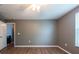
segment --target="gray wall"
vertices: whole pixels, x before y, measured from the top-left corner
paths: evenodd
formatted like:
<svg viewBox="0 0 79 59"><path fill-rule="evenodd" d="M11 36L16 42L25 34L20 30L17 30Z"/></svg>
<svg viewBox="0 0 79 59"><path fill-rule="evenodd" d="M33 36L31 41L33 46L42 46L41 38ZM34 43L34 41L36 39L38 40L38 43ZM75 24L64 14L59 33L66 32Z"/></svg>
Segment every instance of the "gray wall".
<svg viewBox="0 0 79 59"><path fill-rule="evenodd" d="M79 53L79 48L77 47L75 47L75 13L79 12L79 7L75 8L75 9L71 11L60 19L59 20L57 23L57 27L58 29L57 28L58 34L58 45L59 45L63 48L67 50L72 53ZM67 46L65 46L65 43L67 43Z"/></svg>
<svg viewBox="0 0 79 59"><path fill-rule="evenodd" d="M28 21L22 20L24 21L18 20L13 22L17 23L16 24L16 42L15 40L16 45L29 45L29 39L31 42L30 44L33 45L52 45L56 44L56 21ZM21 35L18 35L18 31L20 34Z"/></svg>

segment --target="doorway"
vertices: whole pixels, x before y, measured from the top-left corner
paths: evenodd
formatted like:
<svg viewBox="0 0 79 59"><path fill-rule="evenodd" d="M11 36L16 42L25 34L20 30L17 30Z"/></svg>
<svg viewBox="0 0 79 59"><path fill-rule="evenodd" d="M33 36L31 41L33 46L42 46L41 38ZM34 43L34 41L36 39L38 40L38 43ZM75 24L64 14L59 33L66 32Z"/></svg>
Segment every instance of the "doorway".
<svg viewBox="0 0 79 59"><path fill-rule="evenodd" d="M14 32L15 34L14 28L15 24L13 23L7 23L7 46L14 46L14 39L15 37Z"/></svg>

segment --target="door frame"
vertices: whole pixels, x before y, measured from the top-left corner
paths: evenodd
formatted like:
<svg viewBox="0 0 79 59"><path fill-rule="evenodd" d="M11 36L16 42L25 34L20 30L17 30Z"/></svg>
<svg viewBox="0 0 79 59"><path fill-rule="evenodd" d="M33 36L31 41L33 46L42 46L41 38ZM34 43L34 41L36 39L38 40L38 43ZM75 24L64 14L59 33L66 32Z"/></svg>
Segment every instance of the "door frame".
<svg viewBox="0 0 79 59"><path fill-rule="evenodd" d="M15 42L16 34L15 36L16 32L16 23L5 23L8 24L13 24L14 26L14 40L13 44L14 42L14 48L15 46Z"/></svg>

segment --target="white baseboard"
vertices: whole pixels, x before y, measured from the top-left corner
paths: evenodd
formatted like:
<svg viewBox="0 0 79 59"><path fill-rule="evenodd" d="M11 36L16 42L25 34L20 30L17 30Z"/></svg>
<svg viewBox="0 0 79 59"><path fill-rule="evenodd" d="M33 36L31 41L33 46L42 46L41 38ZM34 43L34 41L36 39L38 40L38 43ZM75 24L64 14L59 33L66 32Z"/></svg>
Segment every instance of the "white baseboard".
<svg viewBox="0 0 79 59"><path fill-rule="evenodd" d="M58 48L69 54L73 54L68 51L59 46L58 47Z"/></svg>
<svg viewBox="0 0 79 59"><path fill-rule="evenodd" d="M13 47L59 47L56 45L16 45Z"/></svg>
<svg viewBox="0 0 79 59"><path fill-rule="evenodd" d="M16 45L13 47L57 47L65 52L69 54L73 54L69 52L61 47L57 45Z"/></svg>

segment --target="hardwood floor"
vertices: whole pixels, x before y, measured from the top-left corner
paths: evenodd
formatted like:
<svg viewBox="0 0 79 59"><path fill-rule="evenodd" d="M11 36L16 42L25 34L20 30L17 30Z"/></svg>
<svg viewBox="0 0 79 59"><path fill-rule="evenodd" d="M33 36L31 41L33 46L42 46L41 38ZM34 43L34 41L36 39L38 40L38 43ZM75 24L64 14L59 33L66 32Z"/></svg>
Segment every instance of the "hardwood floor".
<svg viewBox="0 0 79 59"><path fill-rule="evenodd" d="M8 47L1 50L0 53L3 54L67 54L67 53L63 51L56 47L26 47L28 48L24 47L18 47L8 46Z"/></svg>

